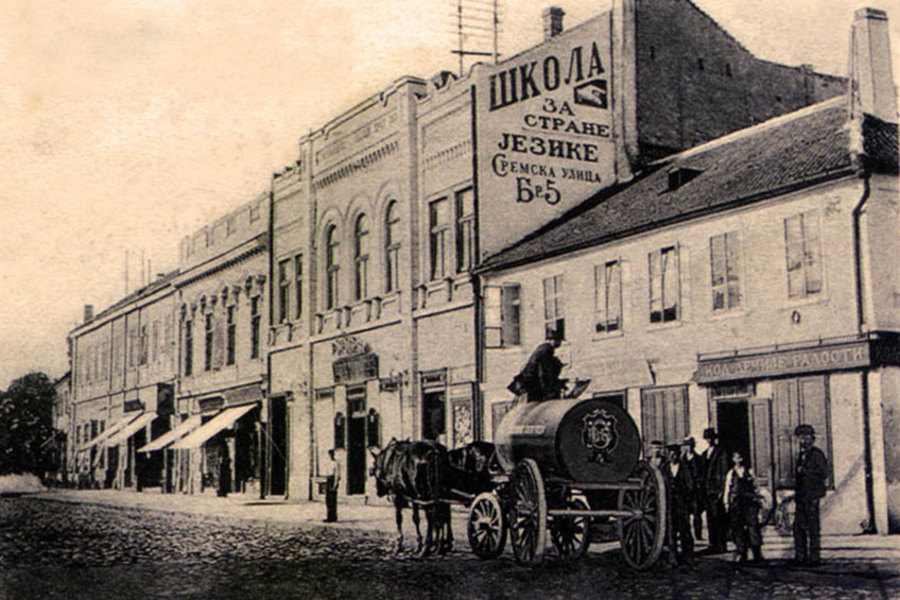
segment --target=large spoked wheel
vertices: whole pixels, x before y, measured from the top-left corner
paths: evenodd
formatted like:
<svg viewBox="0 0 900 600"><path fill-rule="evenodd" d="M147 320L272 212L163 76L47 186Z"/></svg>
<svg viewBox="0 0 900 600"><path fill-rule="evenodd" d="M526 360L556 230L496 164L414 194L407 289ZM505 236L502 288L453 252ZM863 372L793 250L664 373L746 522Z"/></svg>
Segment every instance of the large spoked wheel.
<svg viewBox="0 0 900 600"><path fill-rule="evenodd" d="M584 516L565 517L561 516L554 516L550 524L550 534L552 542L560 557L567 560L578 560L586 553L590 540L590 517ZM587 504L579 498L570 498L566 507L572 510L584 511L588 510Z"/></svg>
<svg viewBox="0 0 900 600"><path fill-rule="evenodd" d="M477 495L470 508L468 524L468 540L473 551L480 559L492 559L498 557L503 551L506 542L508 527L497 496L492 491Z"/></svg>
<svg viewBox="0 0 900 600"><path fill-rule="evenodd" d="M511 541L515 557L520 564L534 566L542 561L546 543L547 529L547 507L544 484L536 462L532 459L526 457L515 468L511 477L513 505L511 509L510 520Z"/></svg>
<svg viewBox="0 0 900 600"><path fill-rule="evenodd" d="M642 460L637 466L632 477L640 480L641 485L640 489L631 489L621 490L619 496L619 509L632 513L618 520L619 538L626 563L634 569L641 570L651 567L658 559L662 549L666 527L666 492L663 477L659 469Z"/></svg>

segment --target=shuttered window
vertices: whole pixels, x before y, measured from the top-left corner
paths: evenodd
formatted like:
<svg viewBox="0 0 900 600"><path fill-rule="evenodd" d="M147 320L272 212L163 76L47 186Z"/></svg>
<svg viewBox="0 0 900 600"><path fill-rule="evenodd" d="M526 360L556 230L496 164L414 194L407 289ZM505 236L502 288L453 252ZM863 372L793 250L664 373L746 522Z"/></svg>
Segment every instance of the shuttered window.
<svg viewBox="0 0 900 600"><path fill-rule="evenodd" d="M833 485L830 416L827 375L814 376L779 380L774 382L774 425L776 482L779 487L792 488L795 484L795 464L799 446L793 433L795 427L802 422L814 426L816 434L815 444L824 452L828 460L829 474L827 485Z"/></svg>
<svg viewBox="0 0 900 600"><path fill-rule="evenodd" d="M642 390L642 434L645 444L649 444L652 440L659 440L666 444L673 443L679 443L687 435L689 428L689 416L687 386L673 386L662 388L655 388Z"/></svg>

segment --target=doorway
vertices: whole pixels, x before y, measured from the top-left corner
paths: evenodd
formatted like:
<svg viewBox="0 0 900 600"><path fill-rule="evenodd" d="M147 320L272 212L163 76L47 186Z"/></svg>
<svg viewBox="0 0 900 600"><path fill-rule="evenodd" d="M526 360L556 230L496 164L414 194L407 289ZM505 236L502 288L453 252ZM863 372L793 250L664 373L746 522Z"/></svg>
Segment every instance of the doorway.
<svg viewBox="0 0 900 600"><path fill-rule="evenodd" d="M270 398L270 441L271 445L269 453L270 460L269 491L270 495L282 495L286 494L287 442L287 410L285 397L279 396ZM253 447L256 441L249 428L241 427L244 432L239 444L242 455L240 462L240 476L242 480L248 476L251 469L251 453L258 451Z"/></svg>
<svg viewBox="0 0 900 600"><path fill-rule="evenodd" d="M423 438L427 440L437 440L439 436L446 432L445 419L445 393L442 391L425 392L423 400Z"/></svg>
<svg viewBox="0 0 900 600"><path fill-rule="evenodd" d="M719 401L717 408L717 429L721 446L726 452L730 466L732 453L736 451L741 453L748 467L755 469L750 451L750 426L747 400L733 400L729 401Z"/></svg>
<svg viewBox="0 0 900 600"><path fill-rule="evenodd" d="M361 386L347 389L347 491L347 495L365 494L366 476L366 427L367 419L365 387Z"/></svg>

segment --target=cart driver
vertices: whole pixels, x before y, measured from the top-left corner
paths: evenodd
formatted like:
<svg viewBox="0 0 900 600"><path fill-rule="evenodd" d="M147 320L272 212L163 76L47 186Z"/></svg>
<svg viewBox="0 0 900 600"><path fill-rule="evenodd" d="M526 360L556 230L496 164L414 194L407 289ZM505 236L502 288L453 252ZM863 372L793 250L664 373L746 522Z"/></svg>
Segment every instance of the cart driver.
<svg viewBox="0 0 900 600"><path fill-rule="evenodd" d="M560 346L562 339L562 333L552 329L547 336L547 340L536 347L530 356L526 364L508 387L509 390L518 395L524 394L529 402L537 402L561 397L566 387L566 380L559 377L563 364L555 355L555 350Z"/></svg>

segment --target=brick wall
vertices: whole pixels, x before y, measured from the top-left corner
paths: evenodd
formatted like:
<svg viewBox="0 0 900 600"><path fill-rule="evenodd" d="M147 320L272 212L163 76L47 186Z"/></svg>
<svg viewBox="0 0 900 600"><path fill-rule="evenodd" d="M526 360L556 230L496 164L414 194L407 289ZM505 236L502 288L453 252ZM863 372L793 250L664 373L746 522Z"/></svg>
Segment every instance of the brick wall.
<svg viewBox="0 0 900 600"><path fill-rule="evenodd" d="M788 67L756 58L708 16L687 0L636 0L638 136L642 160L647 161L684 149L765 120L835 96L845 91L846 81L842 78L816 73L807 67Z"/></svg>

